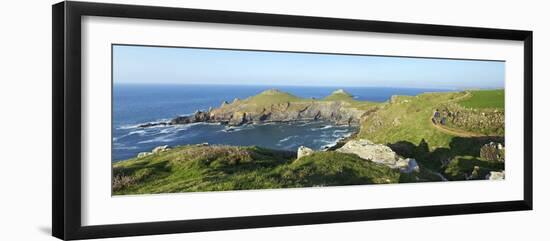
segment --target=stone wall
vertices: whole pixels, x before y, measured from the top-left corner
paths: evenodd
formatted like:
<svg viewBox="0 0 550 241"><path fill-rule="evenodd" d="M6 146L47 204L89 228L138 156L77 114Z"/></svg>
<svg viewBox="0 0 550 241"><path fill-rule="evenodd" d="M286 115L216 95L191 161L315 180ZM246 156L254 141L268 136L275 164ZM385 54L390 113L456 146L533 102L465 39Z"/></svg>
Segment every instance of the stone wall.
<svg viewBox="0 0 550 241"><path fill-rule="evenodd" d="M504 135L504 110L492 109L472 109L463 107L455 103L449 103L439 106L438 110L441 114L441 118L445 117L447 126L468 131L490 135Z"/></svg>

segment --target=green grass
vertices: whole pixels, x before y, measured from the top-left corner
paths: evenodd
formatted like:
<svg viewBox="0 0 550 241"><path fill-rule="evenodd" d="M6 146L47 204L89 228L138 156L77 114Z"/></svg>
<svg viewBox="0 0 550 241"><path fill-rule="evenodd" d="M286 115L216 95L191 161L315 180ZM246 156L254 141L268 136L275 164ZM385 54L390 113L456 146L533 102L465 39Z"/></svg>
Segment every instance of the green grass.
<svg viewBox="0 0 550 241"><path fill-rule="evenodd" d="M354 96L342 89L340 89L335 91L328 96L324 98L324 100L333 101L344 101L349 102L354 101L353 97Z"/></svg>
<svg viewBox="0 0 550 241"><path fill-rule="evenodd" d="M383 165L364 160L355 155L336 152L319 152L295 161L295 153L272 150L256 147L216 146L182 146L177 148L142 158L135 158L113 164L113 175L118 182L112 186L114 195L207 191L241 190L281 188L369 184L382 183L397 183L400 178L399 172Z"/></svg>
<svg viewBox="0 0 550 241"><path fill-rule="evenodd" d="M290 102L296 102L303 101L307 100L288 93L284 92L274 89L270 89L262 92L259 94L248 98L242 101L246 102L244 103L254 104L258 105L263 106L274 104Z"/></svg>
<svg viewBox="0 0 550 241"><path fill-rule="evenodd" d="M376 107L381 105L382 104L377 102L363 101L355 100L351 94L342 89L340 89L335 91L328 96L320 100L321 101L326 101L330 102L335 101L342 102L348 105L349 107L361 110L365 110L366 111L371 110Z"/></svg>
<svg viewBox="0 0 550 241"><path fill-rule="evenodd" d="M330 151L331 152L317 152L310 156L304 157L281 169L283 179L288 180L296 186L331 186L369 184L396 183L399 181L400 175L399 171L390 168L384 165L361 159L356 155Z"/></svg>
<svg viewBox="0 0 550 241"><path fill-rule="evenodd" d="M497 171L504 170L504 164L505 163L501 162L482 160L478 158L469 156L458 156L454 158L445 169L444 172L447 177L451 180L464 180L465 176L472 176L473 175L472 179L485 179L485 176L491 172L489 171ZM475 167L479 168L474 172Z"/></svg>
<svg viewBox="0 0 550 241"><path fill-rule="evenodd" d="M317 99L303 98L275 89L271 89L262 92L254 96L226 105L224 108L237 112L260 112L265 109L269 109L274 105L279 105L282 107L289 103L291 103L288 110L300 110L309 105L314 104L328 104L331 102L341 102L348 107L363 110L369 110L380 105L380 103L365 101L358 101L354 99L352 95L342 90L337 90L330 95L322 99Z"/></svg>
<svg viewBox="0 0 550 241"><path fill-rule="evenodd" d="M471 93L471 97L459 102L463 106L469 108L479 109L486 108L493 108L504 109L504 102L505 98L503 89L499 90L486 90L468 91Z"/></svg>
<svg viewBox="0 0 550 241"><path fill-rule="evenodd" d="M434 111L439 106L443 104L462 100L466 92L451 92L447 93L427 93L416 96L394 96L391 101L378 108L376 112L370 114L362 124L357 139L368 139L377 143L387 144L400 155L416 159L422 169L426 168L435 172L439 172L452 178L458 178L456 172L446 172L444 163L457 157L465 159L472 158L479 158L479 151L482 145L492 141L504 143L504 138L500 136L472 137L461 137L452 135L435 128L430 121Z"/></svg>
<svg viewBox="0 0 550 241"><path fill-rule="evenodd" d="M430 119L434 110L440 104L464 95L460 93L428 93L415 96L397 96L393 98L391 103L387 103L366 119L361 126L360 132L357 138L364 138L375 142L384 144L389 143L395 143L401 141L406 141L417 145L423 140L427 142L431 148L444 147L448 147L453 137L453 136L440 131L431 126Z"/></svg>

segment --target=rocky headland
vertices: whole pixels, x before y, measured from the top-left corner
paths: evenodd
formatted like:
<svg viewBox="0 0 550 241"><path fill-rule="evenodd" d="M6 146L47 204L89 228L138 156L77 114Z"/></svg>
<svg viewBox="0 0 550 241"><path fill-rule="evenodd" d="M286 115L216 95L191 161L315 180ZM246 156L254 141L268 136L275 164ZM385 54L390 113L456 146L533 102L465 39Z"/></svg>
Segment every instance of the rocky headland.
<svg viewBox="0 0 550 241"><path fill-rule="evenodd" d="M359 125L363 117L375 106L353 100L353 96L341 89L335 91L330 95L323 99L308 99L302 98L274 89L270 89L259 94L242 100L236 98L231 102L224 101L218 108L210 108L207 110L198 110L192 115L176 117L168 122L145 123L139 127L149 127L161 125L172 125L196 123L200 122L219 123L231 126L238 126L246 124L255 124L271 122L314 121L320 120L332 122L337 125Z"/></svg>

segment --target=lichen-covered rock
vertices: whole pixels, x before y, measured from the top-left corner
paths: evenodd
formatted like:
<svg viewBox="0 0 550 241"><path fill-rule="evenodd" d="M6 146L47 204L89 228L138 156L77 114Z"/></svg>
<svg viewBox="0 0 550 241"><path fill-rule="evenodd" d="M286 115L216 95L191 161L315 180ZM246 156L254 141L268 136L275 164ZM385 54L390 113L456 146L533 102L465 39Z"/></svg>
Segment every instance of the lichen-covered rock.
<svg viewBox="0 0 550 241"><path fill-rule="evenodd" d="M139 154L138 152L137 158L142 158L152 154L151 152L140 152Z"/></svg>
<svg viewBox="0 0 550 241"><path fill-rule="evenodd" d="M314 153L314 150L310 148L304 146L300 146L297 151L297 159L300 159L301 157L308 156Z"/></svg>
<svg viewBox="0 0 550 241"><path fill-rule="evenodd" d="M209 120L210 118L209 112L196 111L193 115L185 116L180 116L173 119L168 123L172 125L177 124L185 124L201 122L205 122Z"/></svg>
<svg viewBox="0 0 550 241"><path fill-rule="evenodd" d="M505 178L505 172L503 171L499 172L495 171L491 171L490 174L488 174L486 178L489 180L504 180Z"/></svg>
<svg viewBox="0 0 550 241"><path fill-rule="evenodd" d="M393 151L388 146L380 144L375 144L368 140L364 139L358 140L352 140L348 141L345 145L338 149L337 151L345 153L349 153L358 155L362 159L368 160L379 163L393 165L397 162L398 158L397 154Z"/></svg>
<svg viewBox="0 0 550 241"><path fill-rule="evenodd" d="M238 126L243 124L247 121L246 116L247 118L247 114L243 112L235 112L229 121L228 124L234 126Z"/></svg>
<svg viewBox="0 0 550 241"><path fill-rule="evenodd" d="M504 157L503 152L504 154L504 148L501 143L490 142L490 143L483 145L480 149L480 157L487 160L492 161L504 161Z"/></svg>
<svg viewBox="0 0 550 241"><path fill-rule="evenodd" d="M474 109L462 107L459 103L447 103L438 107L441 113L441 117L445 117L447 121L446 125L454 128L461 129L473 132L495 135L504 135L504 110L497 109L493 110Z"/></svg>
<svg viewBox="0 0 550 241"><path fill-rule="evenodd" d="M398 169L404 173L408 173L419 170L419 167L415 159L409 158L403 158L395 153L391 148L385 145L372 143L368 140L364 139L358 140L352 140L348 141L345 145L335 151L346 153L355 154L361 158L367 160L378 163L383 164L391 168Z"/></svg>
<svg viewBox="0 0 550 241"><path fill-rule="evenodd" d="M152 151L152 153L158 153L168 150L168 145L162 145L164 146L159 146L154 148Z"/></svg>
<svg viewBox="0 0 550 241"><path fill-rule="evenodd" d="M399 168L399 169L401 173L406 173L417 172L421 169L415 159L411 158L406 158L404 159L399 159L396 163L396 167Z"/></svg>

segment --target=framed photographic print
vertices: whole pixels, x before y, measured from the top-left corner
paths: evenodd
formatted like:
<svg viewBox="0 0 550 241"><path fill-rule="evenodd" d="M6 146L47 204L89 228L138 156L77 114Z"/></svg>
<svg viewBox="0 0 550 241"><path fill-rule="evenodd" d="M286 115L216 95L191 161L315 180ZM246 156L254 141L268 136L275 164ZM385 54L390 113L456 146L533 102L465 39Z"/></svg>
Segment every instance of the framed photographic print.
<svg viewBox="0 0 550 241"><path fill-rule="evenodd" d="M53 235L62 239L78 239L296 225L524 210L532 210L532 31L527 31L238 12L78 2L67 1L53 5Z"/></svg>

